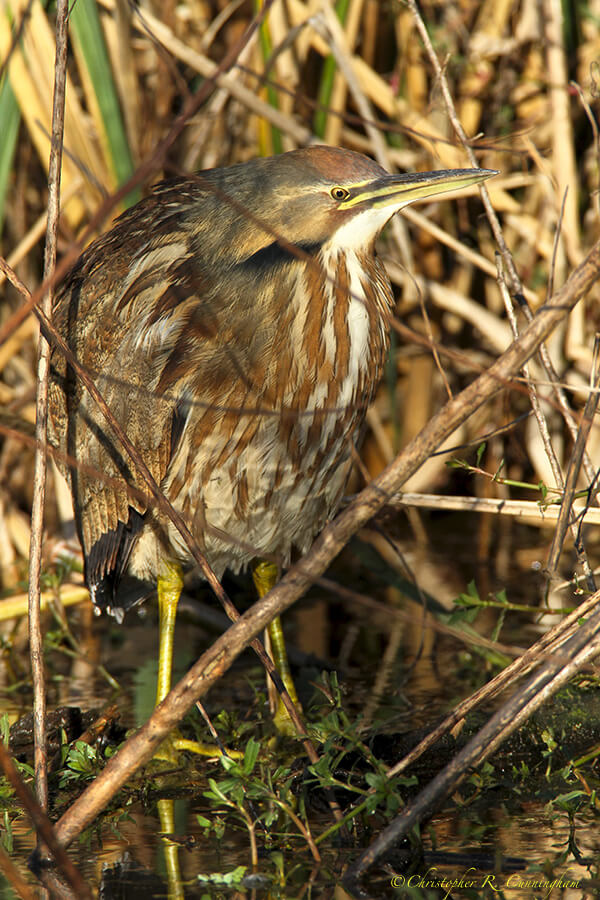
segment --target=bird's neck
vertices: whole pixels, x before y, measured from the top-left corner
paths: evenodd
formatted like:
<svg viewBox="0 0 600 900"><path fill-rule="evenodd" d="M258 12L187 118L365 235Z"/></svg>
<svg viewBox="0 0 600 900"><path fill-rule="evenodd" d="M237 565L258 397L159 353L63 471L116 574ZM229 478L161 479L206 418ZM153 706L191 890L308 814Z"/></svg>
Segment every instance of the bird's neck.
<svg viewBox="0 0 600 900"><path fill-rule="evenodd" d="M380 376L389 341L389 321L393 300L389 280L381 263L373 254L362 256L352 250L345 252L324 246L314 258L314 264L302 267L303 290L296 291L293 298L290 321L290 336L299 362L298 375L312 387L307 398L307 406L335 408L357 402L368 403Z"/></svg>

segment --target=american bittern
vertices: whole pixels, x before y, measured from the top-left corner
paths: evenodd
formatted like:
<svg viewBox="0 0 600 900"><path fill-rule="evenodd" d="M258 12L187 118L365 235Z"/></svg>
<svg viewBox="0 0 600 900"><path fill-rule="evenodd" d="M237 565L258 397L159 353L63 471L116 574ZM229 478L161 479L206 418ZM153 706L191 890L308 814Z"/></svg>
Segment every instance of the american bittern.
<svg viewBox="0 0 600 900"><path fill-rule="evenodd" d="M339 504L350 466L352 447L381 374L388 346L388 321L394 300L389 279L374 249L375 240L392 215L410 202L480 182L496 172L476 169L390 175L369 158L341 149L313 147L163 182L147 198L121 216L111 230L86 249L57 294L54 322L80 363L93 372L106 401L172 504L181 511L217 576L266 558L285 568L293 548L303 553ZM121 620L126 610L152 592L148 585L157 582L163 632L170 632L182 583L181 571L190 561L188 550L172 524L141 499L145 486L92 401L58 352L54 352L50 404L51 438L56 447L86 466L68 471L85 563L85 575L95 606ZM169 690L172 649L161 640L158 702ZM262 594L275 582L277 566L255 567L255 580ZM90 475L93 468L111 477L109 482Z"/></svg>

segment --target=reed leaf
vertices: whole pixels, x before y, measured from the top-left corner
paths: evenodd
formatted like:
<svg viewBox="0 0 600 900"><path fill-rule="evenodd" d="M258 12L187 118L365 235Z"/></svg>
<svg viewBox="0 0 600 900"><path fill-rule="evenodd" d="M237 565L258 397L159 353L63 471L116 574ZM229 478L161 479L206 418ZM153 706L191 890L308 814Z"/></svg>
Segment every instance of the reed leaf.
<svg viewBox="0 0 600 900"><path fill-rule="evenodd" d="M95 0L79 0L73 7L70 18L73 40L89 105L112 167L117 183L122 184L131 176L134 170L133 161L125 129L119 101L97 7ZM127 205L139 199L139 189L130 193L125 201Z"/></svg>
<svg viewBox="0 0 600 900"><path fill-rule="evenodd" d="M313 126L315 133L318 137L324 138L326 129L330 103L333 90L337 65L333 54L329 54L324 60L322 73L317 98L317 108L315 113ZM339 0L335 5L335 11L342 25L344 24L347 16L350 3L350 0Z"/></svg>
<svg viewBox="0 0 600 900"><path fill-rule="evenodd" d="M0 144L0 236L4 219L5 200L10 180L20 120L20 111L13 91L10 84L8 77L4 77L0 86L0 126L2 137Z"/></svg>
<svg viewBox="0 0 600 900"><path fill-rule="evenodd" d="M269 30L268 17L265 17L259 28L259 42L262 59L266 67L268 67L272 51L272 44ZM275 125L271 125L269 130L270 132L271 145L270 152L276 155L282 153L284 149L281 132ZM277 89L269 83L266 88L266 94L268 102L276 110L279 106ZM262 7L262 0L255 0L255 11L258 13Z"/></svg>

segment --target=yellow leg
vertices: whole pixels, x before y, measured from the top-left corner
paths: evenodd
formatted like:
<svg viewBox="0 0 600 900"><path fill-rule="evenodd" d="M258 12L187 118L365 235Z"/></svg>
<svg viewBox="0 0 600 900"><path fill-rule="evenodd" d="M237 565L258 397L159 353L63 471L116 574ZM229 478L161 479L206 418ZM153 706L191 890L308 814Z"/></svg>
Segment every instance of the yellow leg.
<svg viewBox="0 0 600 900"><path fill-rule="evenodd" d="M163 568L163 572L159 575L157 584L159 615L159 655L156 705L159 705L169 692L171 688L174 632L177 608L183 585L183 576L181 568L177 563L166 563Z"/></svg>
<svg viewBox="0 0 600 900"><path fill-rule="evenodd" d="M184 889L182 884L179 857L179 846L168 838L175 833L174 817L174 800L169 798L163 798L158 801L158 809L165 862L168 881L168 900L184 900Z"/></svg>
<svg viewBox="0 0 600 900"><path fill-rule="evenodd" d="M278 615L267 628L271 646L271 655L287 691L294 704L301 710L290 669L283 634L281 620ZM254 583L260 598L264 596L273 588L277 581L278 573L277 567L274 563L262 560L255 563L252 570ZM284 733L295 733L295 729L292 724L289 716L280 698L279 698L274 718L277 729Z"/></svg>
<svg viewBox="0 0 600 900"><path fill-rule="evenodd" d="M159 654L156 705L162 702L171 689L174 633L177 608L183 585L183 575L181 567L178 563L166 562L158 579L157 584L159 615ZM177 751L187 751L206 756L220 755L220 751L214 745L204 744L182 738L176 730L161 746L156 754L156 758L177 765ZM239 758L244 755L236 751L227 751L232 757Z"/></svg>

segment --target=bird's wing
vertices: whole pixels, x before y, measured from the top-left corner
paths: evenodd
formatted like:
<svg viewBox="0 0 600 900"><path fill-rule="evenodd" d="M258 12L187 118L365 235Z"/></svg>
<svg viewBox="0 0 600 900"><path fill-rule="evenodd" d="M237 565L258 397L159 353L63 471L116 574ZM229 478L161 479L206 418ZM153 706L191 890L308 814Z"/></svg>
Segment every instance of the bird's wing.
<svg viewBox="0 0 600 900"><path fill-rule="evenodd" d="M173 381L173 390L165 391L160 382L166 368L177 369L177 347L181 345L192 310L202 309L197 276L176 233L171 244L162 237L159 251L151 240L139 241L125 253L119 245L119 233L112 232L91 246L70 275L57 298L53 321L79 362L90 373L110 409L159 485L165 476L175 446L182 433L187 405L182 403L179 377ZM110 572L124 569L150 501L145 481L77 376L55 348L53 353L49 408L50 439L64 459L58 461L70 484L90 582Z"/></svg>

